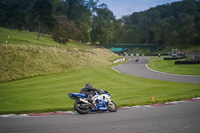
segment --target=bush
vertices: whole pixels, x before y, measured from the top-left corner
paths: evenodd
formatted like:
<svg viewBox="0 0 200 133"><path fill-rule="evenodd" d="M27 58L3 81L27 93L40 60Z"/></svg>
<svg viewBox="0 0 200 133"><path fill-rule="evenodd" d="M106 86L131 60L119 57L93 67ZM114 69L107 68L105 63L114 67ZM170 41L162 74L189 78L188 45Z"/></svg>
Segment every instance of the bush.
<svg viewBox="0 0 200 133"><path fill-rule="evenodd" d="M69 42L69 39L77 40L78 37L80 33L80 30L78 29L73 21L68 21L66 17L67 16L58 16L56 17L58 24L52 35L53 39L57 42L65 44L67 42Z"/></svg>
<svg viewBox="0 0 200 133"><path fill-rule="evenodd" d="M199 64L200 62L200 61L175 61L175 64Z"/></svg>

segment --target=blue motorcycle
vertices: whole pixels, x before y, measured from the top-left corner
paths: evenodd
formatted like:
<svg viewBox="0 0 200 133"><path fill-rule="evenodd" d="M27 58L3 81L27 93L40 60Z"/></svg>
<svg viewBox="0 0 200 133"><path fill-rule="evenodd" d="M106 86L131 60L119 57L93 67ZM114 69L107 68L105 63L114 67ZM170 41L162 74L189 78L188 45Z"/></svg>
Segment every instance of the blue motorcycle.
<svg viewBox="0 0 200 133"><path fill-rule="evenodd" d="M92 103L87 101L87 96L85 94L79 93L69 93L68 95L71 99L75 101L74 105L74 109L79 113L82 114L86 114L90 112L90 111L94 112L92 111L101 112L105 111L116 112L117 110L117 105L109 98L111 97L109 93L107 91L99 90L98 92L94 92L97 94L93 97L92 98L93 102Z"/></svg>

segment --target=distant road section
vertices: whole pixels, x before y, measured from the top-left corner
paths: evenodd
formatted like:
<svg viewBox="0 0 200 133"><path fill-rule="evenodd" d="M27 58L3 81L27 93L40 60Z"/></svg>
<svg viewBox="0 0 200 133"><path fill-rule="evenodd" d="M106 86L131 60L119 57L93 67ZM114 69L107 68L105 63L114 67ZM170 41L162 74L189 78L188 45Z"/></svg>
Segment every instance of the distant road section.
<svg viewBox="0 0 200 133"><path fill-rule="evenodd" d="M112 67L116 70L122 73L134 76L151 79L161 80L165 81L182 82L187 83L200 84L200 76L196 76L182 75L171 74L159 72L152 70L147 67L148 59L145 57L139 57L130 56L126 57L129 58L130 60L130 61L125 63L118 66ZM140 59L137 61L135 60Z"/></svg>

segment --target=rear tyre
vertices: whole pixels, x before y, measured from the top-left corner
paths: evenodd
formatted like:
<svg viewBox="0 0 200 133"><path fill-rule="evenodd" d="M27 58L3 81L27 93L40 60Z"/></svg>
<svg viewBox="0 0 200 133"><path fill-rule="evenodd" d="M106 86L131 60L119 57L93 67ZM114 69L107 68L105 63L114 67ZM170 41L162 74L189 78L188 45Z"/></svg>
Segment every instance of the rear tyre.
<svg viewBox="0 0 200 133"><path fill-rule="evenodd" d="M81 114L85 114L89 113L90 109L86 106L84 106L84 104L77 101L74 103L74 108L77 112Z"/></svg>
<svg viewBox="0 0 200 133"><path fill-rule="evenodd" d="M117 110L117 105L112 101L108 103L110 104L107 105L108 109L108 111L112 112L116 112Z"/></svg>

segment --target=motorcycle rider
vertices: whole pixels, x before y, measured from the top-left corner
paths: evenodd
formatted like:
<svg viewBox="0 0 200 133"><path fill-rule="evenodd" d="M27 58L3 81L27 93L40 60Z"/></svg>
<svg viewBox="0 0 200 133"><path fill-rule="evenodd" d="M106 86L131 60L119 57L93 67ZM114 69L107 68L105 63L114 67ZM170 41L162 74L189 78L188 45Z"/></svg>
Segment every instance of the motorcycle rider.
<svg viewBox="0 0 200 133"><path fill-rule="evenodd" d="M80 93L82 93L86 95L87 96L88 96L86 100L91 103L93 103L92 97L95 95L95 91L100 91L94 88L93 87L91 83L87 83L84 88L81 89Z"/></svg>

